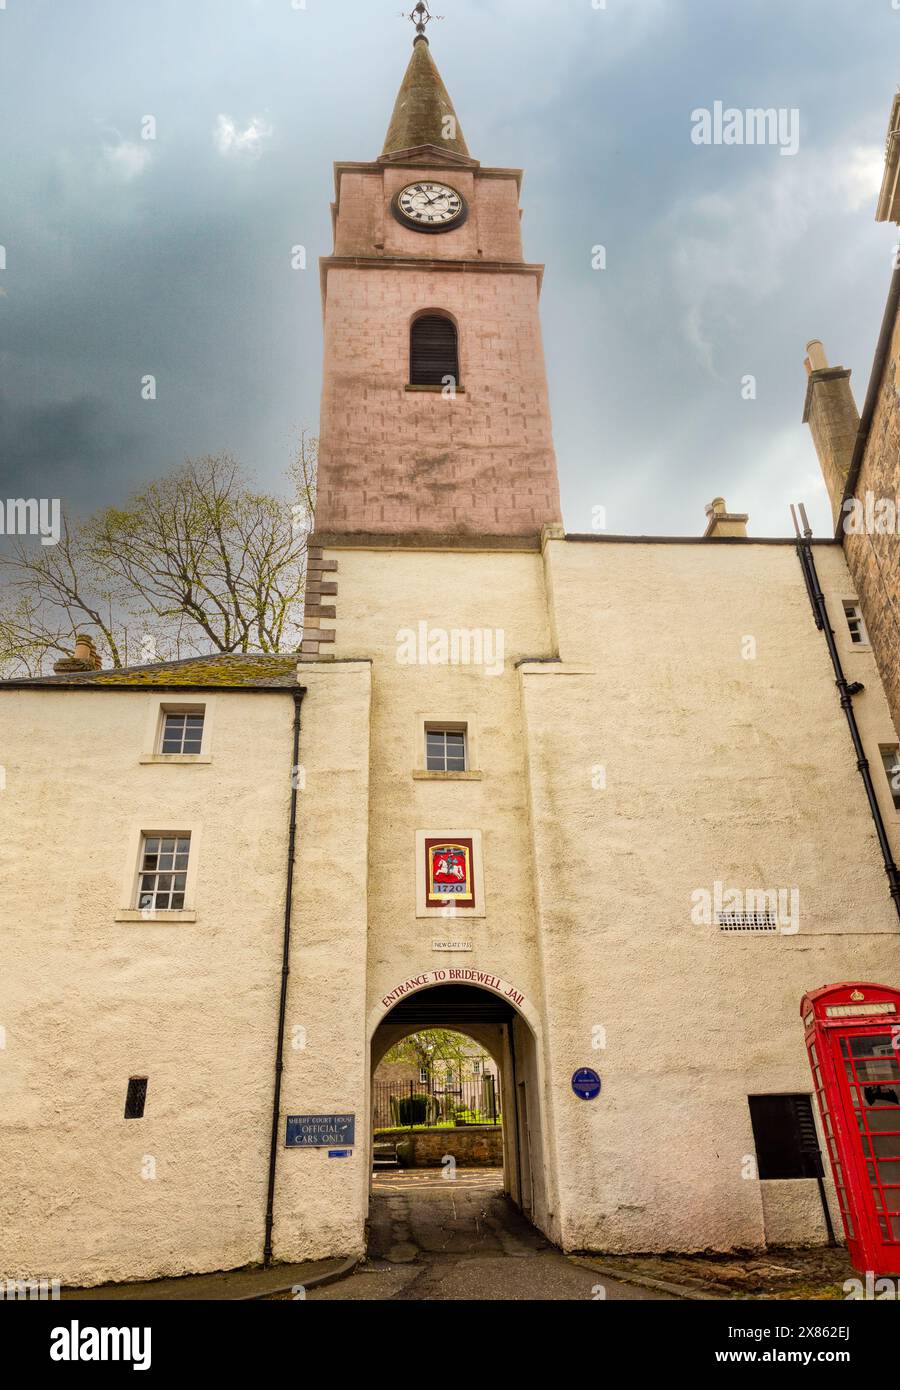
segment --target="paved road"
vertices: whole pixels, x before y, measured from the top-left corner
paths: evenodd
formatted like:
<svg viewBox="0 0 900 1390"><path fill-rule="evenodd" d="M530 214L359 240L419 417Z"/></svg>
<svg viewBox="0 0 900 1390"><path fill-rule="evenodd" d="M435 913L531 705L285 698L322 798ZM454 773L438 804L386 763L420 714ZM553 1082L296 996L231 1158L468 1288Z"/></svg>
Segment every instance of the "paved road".
<svg viewBox="0 0 900 1390"><path fill-rule="evenodd" d="M527 1222L502 1193L502 1170L458 1169L455 1181L444 1180L440 1170L414 1170L379 1174L374 1177L368 1258L356 1274L336 1284L308 1292L308 1301L369 1300L424 1301L459 1300L591 1300L600 1296L612 1300L666 1299L666 1295L605 1279L598 1273L570 1261Z"/></svg>

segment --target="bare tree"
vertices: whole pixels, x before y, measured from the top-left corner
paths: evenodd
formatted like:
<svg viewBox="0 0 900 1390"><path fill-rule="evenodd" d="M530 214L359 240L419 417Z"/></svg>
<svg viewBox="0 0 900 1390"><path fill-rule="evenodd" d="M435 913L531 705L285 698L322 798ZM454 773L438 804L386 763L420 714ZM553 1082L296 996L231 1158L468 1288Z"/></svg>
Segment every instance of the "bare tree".
<svg viewBox="0 0 900 1390"><path fill-rule="evenodd" d="M194 459L132 496L123 507L108 507L79 525L64 517L59 545L45 548L20 540L0 561L7 580L0 608L0 669L23 674L41 673L56 656L69 654L77 631L90 628L103 655L112 667L214 652L274 652L295 650L301 641L307 543L315 506L316 440L303 431L290 472L296 502L258 491L230 455Z"/></svg>

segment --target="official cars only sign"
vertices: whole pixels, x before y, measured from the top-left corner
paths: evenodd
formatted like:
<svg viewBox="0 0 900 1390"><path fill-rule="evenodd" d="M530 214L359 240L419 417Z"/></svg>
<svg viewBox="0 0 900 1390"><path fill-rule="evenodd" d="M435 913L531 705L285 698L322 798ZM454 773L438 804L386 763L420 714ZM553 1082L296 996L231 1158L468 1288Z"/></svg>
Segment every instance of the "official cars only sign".
<svg viewBox="0 0 900 1390"><path fill-rule="evenodd" d="M304 1115L287 1117L285 1147L337 1148L352 1147L355 1141L355 1114L342 1114L340 1115Z"/></svg>

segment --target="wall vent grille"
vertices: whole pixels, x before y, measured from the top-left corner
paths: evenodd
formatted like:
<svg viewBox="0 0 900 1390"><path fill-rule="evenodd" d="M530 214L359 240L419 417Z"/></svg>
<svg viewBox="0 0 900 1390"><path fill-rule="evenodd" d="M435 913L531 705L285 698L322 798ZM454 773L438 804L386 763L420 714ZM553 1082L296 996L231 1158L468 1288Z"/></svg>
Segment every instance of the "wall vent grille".
<svg viewBox="0 0 900 1390"><path fill-rule="evenodd" d="M776 932L778 928L777 920L775 914L770 911L741 911L739 912L723 912L717 913L717 921L720 931L727 932L748 932L769 933Z"/></svg>

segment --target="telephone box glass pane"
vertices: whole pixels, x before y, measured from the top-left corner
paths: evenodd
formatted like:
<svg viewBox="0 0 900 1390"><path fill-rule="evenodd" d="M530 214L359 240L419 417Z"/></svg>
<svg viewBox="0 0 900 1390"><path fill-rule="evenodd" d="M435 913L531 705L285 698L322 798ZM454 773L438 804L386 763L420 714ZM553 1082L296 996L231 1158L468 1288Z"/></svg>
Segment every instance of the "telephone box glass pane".
<svg viewBox="0 0 900 1390"><path fill-rule="evenodd" d="M900 1131L900 1107L895 1106L890 1108L874 1109L867 1111L866 1118L870 1131Z"/></svg>
<svg viewBox="0 0 900 1390"><path fill-rule="evenodd" d="M900 1216L892 1215L885 1216L883 1215L879 1217L879 1226L884 1237L889 1243L896 1243L900 1242Z"/></svg>
<svg viewBox="0 0 900 1390"><path fill-rule="evenodd" d="M856 1074L859 1080L865 1083L883 1083L900 1082L900 1065L896 1058L876 1058L878 1059L855 1060Z"/></svg>
<svg viewBox="0 0 900 1390"><path fill-rule="evenodd" d="M891 1034L882 1033L856 1036L849 1039L850 1055L855 1058L864 1057L896 1057ZM846 1043L847 1039L842 1039L842 1046Z"/></svg>

